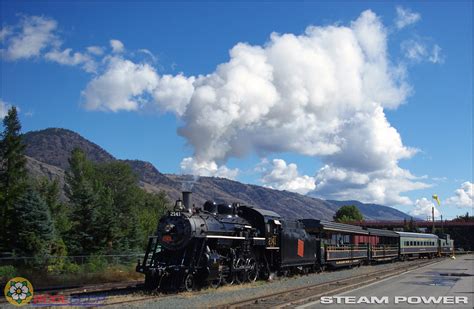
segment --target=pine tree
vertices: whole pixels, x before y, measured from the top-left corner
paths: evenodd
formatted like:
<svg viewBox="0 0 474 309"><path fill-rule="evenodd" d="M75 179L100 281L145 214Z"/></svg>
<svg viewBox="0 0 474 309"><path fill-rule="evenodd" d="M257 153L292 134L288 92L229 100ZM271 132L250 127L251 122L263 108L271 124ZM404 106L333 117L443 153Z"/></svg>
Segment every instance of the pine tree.
<svg viewBox="0 0 474 309"><path fill-rule="evenodd" d="M21 129L21 125L18 118L18 114L16 108L12 107L8 112L7 116L3 120L3 125L4 129L1 135L0 146L0 251L12 250L11 244L12 236L9 232L12 224L14 224L12 217L16 203L20 196L25 192L27 176L26 167L26 159L23 154L25 147L22 142Z"/></svg>
<svg viewBox="0 0 474 309"><path fill-rule="evenodd" d="M43 199L47 204L54 222L54 226L58 237L61 239L70 228L69 216L70 210L66 203L61 202L60 197L60 189L59 182L56 178L52 181L46 178L44 178L37 181L36 186L38 191Z"/></svg>
<svg viewBox="0 0 474 309"><path fill-rule="evenodd" d="M93 176L93 168L90 162L86 158L85 153L79 149L74 149L69 160L70 167L66 173L66 178L65 192L70 201L71 207L71 212L70 217L71 227L66 238L66 243L71 254L88 254L97 252L100 248L98 241L98 224L99 212L97 207L99 196L94 189Z"/></svg>
<svg viewBox="0 0 474 309"><path fill-rule="evenodd" d="M54 236L54 228L49 209L46 203L34 189L30 186L24 194L17 199L13 213L12 224L10 229L13 235L12 240L16 255L27 256L44 257L50 254L51 246Z"/></svg>

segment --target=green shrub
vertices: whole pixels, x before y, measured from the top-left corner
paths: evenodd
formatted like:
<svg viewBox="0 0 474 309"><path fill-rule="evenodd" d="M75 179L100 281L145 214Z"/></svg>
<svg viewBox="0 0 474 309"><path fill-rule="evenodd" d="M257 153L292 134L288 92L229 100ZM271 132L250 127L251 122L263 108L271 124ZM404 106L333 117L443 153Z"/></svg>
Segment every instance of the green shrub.
<svg viewBox="0 0 474 309"><path fill-rule="evenodd" d="M17 271L14 266L8 265L6 266L0 266L0 282L4 282L17 276Z"/></svg>
<svg viewBox="0 0 474 309"><path fill-rule="evenodd" d="M67 261L66 261L63 266L63 269L64 273L69 274L76 274L81 272L81 267L77 264Z"/></svg>
<svg viewBox="0 0 474 309"><path fill-rule="evenodd" d="M84 266L85 270L88 272L98 272L102 271L106 269L108 265L107 260L102 256L91 256L88 261Z"/></svg>

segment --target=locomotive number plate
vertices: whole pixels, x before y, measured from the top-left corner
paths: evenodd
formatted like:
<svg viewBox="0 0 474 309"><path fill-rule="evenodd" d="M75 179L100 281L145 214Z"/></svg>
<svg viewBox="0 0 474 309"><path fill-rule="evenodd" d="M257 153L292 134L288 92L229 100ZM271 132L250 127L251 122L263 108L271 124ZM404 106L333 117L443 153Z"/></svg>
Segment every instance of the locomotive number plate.
<svg viewBox="0 0 474 309"><path fill-rule="evenodd" d="M179 217L181 216L181 212L177 211L171 211L170 214L171 217Z"/></svg>

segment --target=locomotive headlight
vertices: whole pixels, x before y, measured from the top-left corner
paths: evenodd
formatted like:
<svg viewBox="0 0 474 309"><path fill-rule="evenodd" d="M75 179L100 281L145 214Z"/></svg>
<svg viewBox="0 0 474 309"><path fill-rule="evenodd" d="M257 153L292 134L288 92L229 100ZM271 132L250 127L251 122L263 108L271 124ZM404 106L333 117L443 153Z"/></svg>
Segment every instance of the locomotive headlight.
<svg viewBox="0 0 474 309"><path fill-rule="evenodd" d="M173 224L167 224L164 229L165 232L168 233L176 226Z"/></svg>

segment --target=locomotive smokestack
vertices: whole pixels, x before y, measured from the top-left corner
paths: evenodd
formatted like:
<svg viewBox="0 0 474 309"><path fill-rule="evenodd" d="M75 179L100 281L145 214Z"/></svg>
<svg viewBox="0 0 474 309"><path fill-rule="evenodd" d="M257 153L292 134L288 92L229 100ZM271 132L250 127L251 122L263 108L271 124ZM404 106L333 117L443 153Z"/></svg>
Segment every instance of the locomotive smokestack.
<svg viewBox="0 0 474 309"><path fill-rule="evenodd" d="M184 191L182 192L183 202L185 209L190 210L191 210L192 206L192 192L188 191Z"/></svg>

